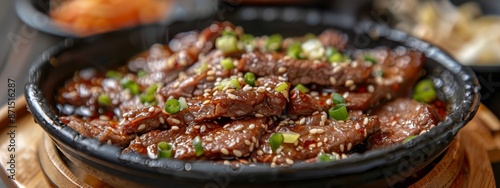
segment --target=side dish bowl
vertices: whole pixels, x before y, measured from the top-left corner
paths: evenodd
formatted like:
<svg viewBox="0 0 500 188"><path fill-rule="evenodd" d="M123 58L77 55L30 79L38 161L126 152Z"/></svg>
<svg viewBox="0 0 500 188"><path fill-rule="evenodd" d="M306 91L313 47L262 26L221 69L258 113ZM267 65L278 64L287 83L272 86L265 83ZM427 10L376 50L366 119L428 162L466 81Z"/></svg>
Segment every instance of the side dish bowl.
<svg viewBox="0 0 500 188"><path fill-rule="evenodd" d="M275 168L263 164L243 165L237 168L224 165L214 165L212 161L187 161L162 159L158 160L132 153L122 154L119 147L100 143L97 139L84 137L59 121L55 106L54 95L57 89L78 70L89 67L105 70L124 64L128 58L146 49L154 43L165 43L175 34L183 31L198 30L208 26L213 20L190 22L177 22L167 27L151 26L115 32L83 39L68 39L43 53L35 62L30 71L29 80L25 91L28 107L35 120L47 132L64 155L81 167L113 186L176 187L266 187L289 186L293 187L372 186L386 186L400 183L437 158L445 151L458 132L476 113L479 103L479 84L475 75L469 68L460 65L446 53L434 46L406 34L372 22L366 22L355 24L329 13L312 10L294 9L255 8L250 7L238 9L227 15L224 19L244 27L246 32L258 35L265 34L280 33L285 36L304 34L309 32L318 33L327 28L334 28L349 35L349 46L359 48L372 48L378 46L396 47L401 46L420 51L426 56L425 65L427 76L433 80L436 86L440 100L445 101L449 104L449 113L444 120L431 130L407 143L398 145L385 149L369 151L362 154L353 154L349 158L325 163L307 163ZM271 13L276 16L271 19L259 15ZM289 15L305 15L301 17Z"/></svg>

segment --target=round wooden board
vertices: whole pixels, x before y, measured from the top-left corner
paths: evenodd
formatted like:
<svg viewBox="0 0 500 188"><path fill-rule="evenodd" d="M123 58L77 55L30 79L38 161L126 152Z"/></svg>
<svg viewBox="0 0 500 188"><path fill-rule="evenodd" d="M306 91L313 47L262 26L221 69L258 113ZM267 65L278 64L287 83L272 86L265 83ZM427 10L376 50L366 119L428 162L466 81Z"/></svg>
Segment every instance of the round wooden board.
<svg viewBox="0 0 500 188"><path fill-rule="evenodd" d="M0 110L0 133L5 136L10 130L14 129L16 133L16 170L15 181L8 179L5 166L10 158L10 152L0 151L0 160L2 167L0 171L0 177L8 187L96 187L101 188L110 186L79 168L58 152L48 135L44 133L43 129L35 123L32 117L27 111L24 96L16 99L16 128L8 128L7 105ZM500 159L500 133L495 137L500 130L500 122L488 109L481 105L477 115L459 133L439 162L422 178L410 187L495 187L494 176L489 159ZM3 136L0 140L0 148L4 149L8 147L10 138Z"/></svg>

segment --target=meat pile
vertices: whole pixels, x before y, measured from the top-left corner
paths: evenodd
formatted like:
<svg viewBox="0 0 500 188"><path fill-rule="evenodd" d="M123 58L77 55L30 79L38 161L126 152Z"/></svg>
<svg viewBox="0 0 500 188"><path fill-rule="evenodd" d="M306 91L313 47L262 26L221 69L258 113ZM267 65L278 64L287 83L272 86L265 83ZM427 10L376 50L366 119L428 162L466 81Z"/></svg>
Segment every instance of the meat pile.
<svg viewBox="0 0 500 188"><path fill-rule="evenodd" d="M242 28L225 22L216 23L199 32L193 31L178 34L168 45L154 45L147 51L132 58L126 65L113 72L115 76L89 68L78 72L59 89L56 98L61 115L60 120L84 136L93 137L104 143L112 144L124 148L123 152L134 152L158 158L158 142L166 142L172 144L173 158L187 160L212 160L217 162L246 164L254 162L268 163L273 166L316 161L319 155L328 154L337 159L345 158L353 152L388 147L402 142L410 136L418 135L437 125L441 118L434 106L418 102L409 98L414 86L420 77L423 64L422 53L410 50L381 48L366 50L351 50L350 58L345 58L339 62L331 62L325 58L293 58L285 51L295 42L307 42L307 37L286 38L280 42L277 50L266 49L266 40L271 40L269 36L255 37L252 42L253 50L238 44L237 50L229 52L216 47L219 38L231 31L229 35L241 39L244 33ZM327 30L312 39L320 42L323 48L331 47L343 53L348 47L345 35L332 30ZM339 93L344 99L348 114L348 120L335 120L327 111L336 105L332 98L333 93ZM271 148L270 137L276 133L293 133L295 139L290 142L282 142L276 149ZM171 114L165 110L165 101L176 98L184 104L180 111ZM199 156L192 144L196 138L201 139L203 153ZM249 72L255 74L255 83L248 83L244 75ZM148 88L153 88L150 96L154 100L145 100ZM306 87L307 91L293 89L299 84ZM229 58L231 63L228 67L220 63ZM372 59L363 58L369 53ZM133 85L125 87L124 83ZM104 95L106 100L100 98Z"/></svg>

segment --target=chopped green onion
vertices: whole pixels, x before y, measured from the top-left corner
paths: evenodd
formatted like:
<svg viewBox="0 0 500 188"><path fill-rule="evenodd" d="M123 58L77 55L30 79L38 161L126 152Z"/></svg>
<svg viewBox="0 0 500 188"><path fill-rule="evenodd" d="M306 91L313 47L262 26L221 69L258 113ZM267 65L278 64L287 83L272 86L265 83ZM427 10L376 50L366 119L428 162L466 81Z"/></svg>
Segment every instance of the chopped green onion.
<svg viewBox="0 0 500 188"><path fill-rule="evenodd" d="M231 29L227 29L222 32L222 36L236 36L236 33Z"/></svg>
<svg viewBox="0 0 500 188"><path fill-rule="evenodd" d="M277 92L280 92L286 90L288 88L288 84L285 82L283 82L279 84L275 87L275 91Z"/></svg>
<svg viewBox="0 0 500 188"><path fill-rule="evenodd" d="M151 103L155 101L156 99L155 95L153 94L148 93L144 93L140 95L140 101L143 103Z"/></svg>
<svg viewBox="0 0 500 188"><path fill-rule="evenodd" d="M144 69L139 69L141 70L138 70L137 75L139 78L143 77L147 75L146 71L142 70Z"/></svg>
<svg viewBox="0 0 500 188"><path fill-rule="evenodd" d="M234 68L233 60L230 58L223 58L225 59L221 60L221 62L220 62L223 67L227 70L229 70L233 68Z"/></svg>
<svg viewBox="0 0 500 188"><path fill-rule="evenodd" d="M273 133L269 138L269 143L271 148L274 153L280 145L281 146L284 140L284 138L282 134L283 133Z"/></svg>
<svg viewBox="0 0 500 188"><path fill-rule="evenodd" d="M158 157L161 158L172 158L173 153L172 146L170 143L162 141L163 142L159 142L157 146L158 152Z"/></svg>
<svg viewBox="0 0 500 188"><path fill-rule="evenodd" d="M208 70L208 64L204 62L203 61L199 67L195 69L195 73L198 74L198 75L203 73Z"/></svg>
<svg viewBox="0 0 500 188"><path fill-rule="evenodd" d="M408 137L402 142L405 143L406 143L417 137L416 135L413 135Z"/></svg>
<svg viewBox="0 0 500 188"><path fill-rule="evenodd" d="M307 40L316 38L316 35L312 33L308 33L304 35L304 39Z"/></svg>
<svg viewBox="0 0 500 188"><path fill-rule="evenodd" d="M375 77L383 77L385 74L386 73L382 70L379 70L372 72L372 75Z"/></svg>
<svg viewBox="0 0 500 188"><path fill-rule="evenodd" d="M123 74L119 72L112 70L106 72L106 77L108 78L112 78L118 80L122 78L123 76Z"/></svg>
<svg viewBox="0 0 500 188"><path fill-rule="evenodd" d="M345 104L345 100L342 95L341 95L338 93L333 93L332 96L332 98L334 105Z"/></svg>
<svg viewBox="0 0 500 188"><path fill-rule="evenodd" d="M218 86L219 91L220 90L224 90L222 89L227 88L240 89L241 87L241 86L238 80L239 79L234 78L232 79L225 79L220 82Z"/></svg>
<svg viewBox="0 0 500 188"><path fill-rule="evenodd" d="M126 79L123 79L121 82L121 84L124 89L128 89L129 90L131 94L135 95L139 94L140 90L139 92L139 86L135 81Z"/></svg>
<svg viewBox="0 0 500 188"><path fill-rule="evenodd" d="M437 96L437 93L433 83L432 80L428 79L426 79L419 81L416 85L414 90L413 99L414 99L421 102L427 103L431 102L435 100Z"/></svg>
<svg viewBox="0 0 500 188"><path fill-rule="evenodd" d="M168 113L171 114L175 114L179 112L181 107L181 106L178 100L176 99L169 99L165 104L164 110Z"/></svg>
<svg viewBox="0 0 500 188"><path fill-rule="evenodd" d="M333 47L328 47L327 46L326 51L325 53L326 57L330 57L335 54L338 53L339 53L337 49Z"/></svg>
<svg viewBox="0 0 500 188"><path fill-rule="evenodd" d="M184 97L180 97L179 100L180 106L180 110L182 110L188 107L187 104L186 99Z"/></svg>
<svg viewBox="0 0 500 188"><path fill-rule="evenodd" d="M309 59L320 59L324 58L325 48L324 49L322 42L315 38L305 41L301 46L301 49L305 57L306 57Z"/></svg>
<svg viewBox="0 0 500 188"><path fill-rule="evenodd" d="M245 50L250 52L254 50L255 46L254 36L250 34L243 34L241 38L241 43L242 41Z"/></svg>
<svg viewBox="0 0 500 188"><path fill-rule="evenodd" d="M302 54L301 43L297 42L294 43L293 43L288 47L287 51L287 55L293 58L298 59L302 59L304 58Z"/></svg>
<svg viewBox="0 0 500 188"><path fill-rule="evenodd" d="M204 152L203 146L202 145L202 141L200 137L201 136L196 136L193 141L193 144L192 142L195 152L195 153L197 157L202 155Z"/></svg>
<svg viewBox="0 0 500 188"><path fill-rule="evenodd" d="M342 62L346 59L345 58L341 53L334 53L333 55L328 57L328 61L332 63L335 63Z"/></svg>
<svg viewBox="0 0 500 188"><path fill-rule="evenodd" d="M338 104L340 105L336 105L328 110L329 117L332 119L338 120L339 121L343 121L348 119L348 112L346 107L345 104Z"/></svg>
<svg viewBox="0 0 500 188"><path fill-rule="evenodd" d="M152 84L154 85L150 85L147 89L146 87L145 93L150 94L154 94L158 88L159 86L159 84Z"/></svg>
<svg viewBox="0 0 500 188"><path fill-rule="evenodd" d="M104 94L100 94L98 97L98 102L100 105L107 106L111 106L112 103L110 97L108 95Z"/></svg>
<svg viewBox="0 0 500 188"><path fill-rule="evenodd" d="M244 79L245 83L251 86L255 86L255 79L256 81L255 75L251 72L247 72L246 74L245 72Z"/></svg>
<svg viewBox="0 0 500 188"><path fill-rule="evenodd" d="M308 88L303 85L299 83L300 84L298 84L292 89L294 90L298 90L302 92L302 93L306 93L310 90Z"/></svg>
<svg viewBox="0 0 500 188"><path fill-rule="evenodd" d="M230 53L238 51L238 47L237 44L238 42L236 36L226 35L224 35L216 39L216 48L224 52L225 53Z"/></svg>
<svg viewBox="0 0 500 188"><path fill-rule="evenodd" d="M280 34L274 34L270 36L269 37L265 45L265 46L268 51L275 51L280 50L281 46L281 45L283 38Z"/></svg>
<svg viewBox="0 0 500 188"><path fill-rule="evenodd" d="M336 160L336 157L331 154L324 153L320 153L317 157L317 162L327 162Z"/></svg>
<svg viewBox="0 0 500 188"><path fill-rule="evenodd" d="M282 134L284 139L283 140L284 143L295 143L298 139L300 136L300 134L293 132L284 132L280 133Z"/></svg>
<svg viewBox="0 0 500 188"><path fill-rule="evenodd" d="M377 62L375 58L373 56L369 55L365 55L364 57L364 61L371 62L372 64L376 64Z"/></svg>

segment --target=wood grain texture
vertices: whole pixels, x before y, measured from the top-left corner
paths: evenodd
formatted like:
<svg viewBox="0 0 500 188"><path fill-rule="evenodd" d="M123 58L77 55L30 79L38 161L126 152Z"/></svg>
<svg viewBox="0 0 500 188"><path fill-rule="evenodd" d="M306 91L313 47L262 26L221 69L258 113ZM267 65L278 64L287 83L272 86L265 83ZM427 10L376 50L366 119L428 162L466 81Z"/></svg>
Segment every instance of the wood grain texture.
<svg viewBox="0 0 500 188"><path fill-rule="evenodd" d="M481 105L477 114L471 122L461 130L439 163L426 175L410 187L495 187L493 172L489 160L500 160L500 134L499 130L500 124L498 120L488 109ZM111 187L90 175L67 160L64 156L60 156L51 140L33 120L32 116L26 111L24 98L19 98L16 104L17 122L16 136L16 181L6 182L8 186L33 187L53 187L44 175L44 170L48 173L47 177L55 184L64 187L91 187L104 188ZM0 132L3 136L7 133L7 110L5 106L0 111ZM0 160L2 167L0 171L0 175L5 182L4 170L3 166L9 158L6 152L0 151ZM8 137L2 136L0 140L0 148L6 148L9 141Z"/></svg>

